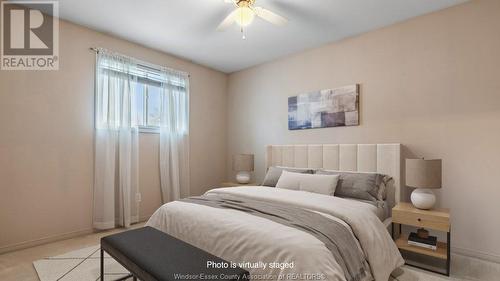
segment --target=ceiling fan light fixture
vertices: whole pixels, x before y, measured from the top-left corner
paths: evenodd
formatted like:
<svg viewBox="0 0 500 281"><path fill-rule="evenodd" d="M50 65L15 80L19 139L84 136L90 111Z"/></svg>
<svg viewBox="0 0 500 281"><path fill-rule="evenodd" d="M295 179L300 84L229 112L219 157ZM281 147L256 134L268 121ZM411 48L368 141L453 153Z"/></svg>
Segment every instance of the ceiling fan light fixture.
<svg viewBox="0 0 500 281"><path fill-rule="evenodd" d="M237 8L237 10L234 19L238 25L242 26L240 27L245 27L251 24L253 21L255 17L255 13L251 8L244 6Z"/></svg>

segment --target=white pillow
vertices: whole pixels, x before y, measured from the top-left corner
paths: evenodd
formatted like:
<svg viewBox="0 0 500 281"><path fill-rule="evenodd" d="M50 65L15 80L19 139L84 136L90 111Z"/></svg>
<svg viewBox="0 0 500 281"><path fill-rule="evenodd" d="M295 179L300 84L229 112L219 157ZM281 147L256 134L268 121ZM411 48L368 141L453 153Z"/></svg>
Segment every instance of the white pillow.
<svg viewBox="0 0 500 281"><path fill-rule="evenodd" d="M329 175L326 178L325 175L319 175L311 174L306 176L310 176L300 180L300 191L306 191L316 193L333 196L335 192L339 176L340 175Z"/></svg>
<svg viewBox="0 0 500 281"><path fill-rule="evenodd" d="M283 170L280 176L276 185L276 188L281 188L295 190L300 190L300 176L298 176L302 173L291 172L284 170Z"/></svg>
<svg viewBox="0 0 500 281"><path fill-rule="evenodd" d="M278 188L280 188L305 191L333 196L336 188L339 175L327 175L307 174L284 171L283 172L280 177L276 186Z"/></svg>

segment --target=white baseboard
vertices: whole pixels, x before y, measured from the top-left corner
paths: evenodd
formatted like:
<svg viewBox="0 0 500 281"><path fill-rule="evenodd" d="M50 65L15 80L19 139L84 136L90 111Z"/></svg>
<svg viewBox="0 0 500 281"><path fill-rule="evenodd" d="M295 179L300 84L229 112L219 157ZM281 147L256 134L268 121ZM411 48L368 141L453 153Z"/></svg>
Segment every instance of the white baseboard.
<svg viewBox="0 0 500 281"><path fill-rule="evenodd" d="M5 253L24 249L50 243L85 235L97 232L100 230L91 228L90 229L86 229L65 233L32 240L22 242L5 246L0 247L0 255ZM138 219L137 216L133 218L135 221L140 223L149 220L152 214L148 214L150 215L140 216Z"/></svg>
<svg viewBox="0 0 500 281"><path fill-rule="evenodd" d="M147 222L152 215L152 214L145 216L141 216L138 221L139 222Z"/></svg>
<svg viewBox="0 0 500 281"><path fill-rule="evenodd" d="M46 237L38 239L26 241L1 247L0 248L0 254L3 254L9 252L20 250L27 248L38 246L44 244L72 238L92 233L95 231L92 229L85 229L61 234Z"/></svg>
<svg viewBox="0 0 500 281"><path fill-rule="evenodd" d="M459 247L452 247L451 250L452 253L461 255L469 257L476 258L496 263L500 263L500 255L473 250Z"/></svg>

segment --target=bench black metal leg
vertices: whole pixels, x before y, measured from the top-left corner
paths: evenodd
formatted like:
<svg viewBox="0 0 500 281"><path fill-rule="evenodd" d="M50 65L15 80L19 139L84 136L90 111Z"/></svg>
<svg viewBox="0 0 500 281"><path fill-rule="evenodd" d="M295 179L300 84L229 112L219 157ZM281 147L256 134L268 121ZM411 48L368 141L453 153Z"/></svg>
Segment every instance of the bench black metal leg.
<svg viewBox="0 0 500 281"><path fill-rule="evenodd" d="M101 275L100 277L101 281L104 281L104 252L102 248L100 250L100 269Z"/></svg>
<svg viewBox="0 0 500 281"><path fill-rule="evenodd" d="M137 281L137 279L134 275L133 280L133 281Z"/></svg>

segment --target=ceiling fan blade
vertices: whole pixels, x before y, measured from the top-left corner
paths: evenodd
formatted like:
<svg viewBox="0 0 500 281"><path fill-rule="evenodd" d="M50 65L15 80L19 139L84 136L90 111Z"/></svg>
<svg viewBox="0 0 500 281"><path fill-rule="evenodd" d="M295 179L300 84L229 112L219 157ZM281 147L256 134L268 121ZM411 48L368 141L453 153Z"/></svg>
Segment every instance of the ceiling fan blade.
<svg viewBox="0 0 500 281"><path fill-rule="evenodd" d="M222 0L225 2L223 3L232 4L236 7L238 7L237 2L238 1L232 0Z"/></svg>
<svg viewBox="0 0 500 281"><path fill-rule="evenodd" d="M223 31L233 24L235 21L235 17L237 10L234 10L220 23L216 30L219 31Z"/></svg>
<svg viewBox="0 0 500 281"><path fill-rule="evenodd" d="M273 24L281 26L285 25L288 21L287 19L268 10L261 7L255 7L253 8L257 16Z"/></svg>

